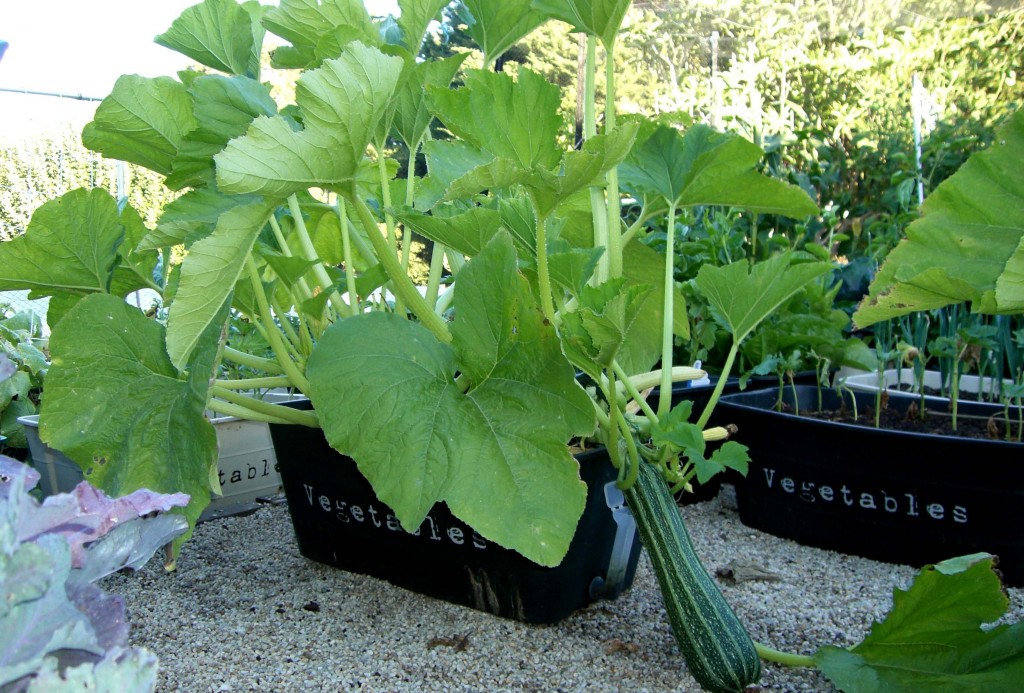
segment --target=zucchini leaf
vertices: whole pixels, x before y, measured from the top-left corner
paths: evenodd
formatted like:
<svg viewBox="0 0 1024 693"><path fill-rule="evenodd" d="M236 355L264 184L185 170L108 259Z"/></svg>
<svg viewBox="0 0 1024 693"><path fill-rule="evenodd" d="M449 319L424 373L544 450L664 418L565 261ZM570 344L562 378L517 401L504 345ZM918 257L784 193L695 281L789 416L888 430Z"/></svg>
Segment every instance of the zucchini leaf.
<svg viewBox="0 0 1024 693"><path fill-rule="evenodd" d="M107 293L111 291L115 269L119 263L118 251L125 239L126 231L123 221L112 196L102 188L88 189L81 188L69 192L57 199L45 203L35 211L25 234L0 245L0 290L30 289L34 297L66 293L78 297L91 293ZM138 221L138 215L132 210L132 218Z"/></svg>
<svg viewBox="0 0 1024 693"><path fill-rule="evenodd" d="M110 158L138 164L163 175L171 174L173 160L177 154L185 136L198 125L193 112L193 100L185 85L169 77L147 78L136 75L124 75L117 80L111 94L99 104L93 120L84 127L81 140L85 146Z"/></svg>
<svg viewBox="0 0 1024 693"><path fill-rule="evenodd" d="M545 13L549 17L563 21L571 25L574 32L585 32L598 37L606 47L614 44L624 17L631 4L631 0L533 0L534 8Z"/></svg>
<svg viewBox="0 0 1024 693"><path fill-rule="evenodd" d="M313 187L336 189L353 183L376 125L388 110L403 68L403 59L385 55L375 48L352 42L338 58L324 61L321 67L303 74L296 87L296 102L303 115L304 130L293 129L294 122L281 116L256 118L244 136L234 139L215 157L218 185L221 191L233 194L257 194L282 197Z"/></svg>
<svg viewBox="0 0 1024 693"><path fill-rule="evenodd" d="M184 373L175 368L166 354L164 328L118 297L96 293L83 299L70 310L50 340L52 364L46 378L46 395L41 409L40 438L81 466L88 481L112 496L122 496L144 487L160 493L185 492L192 500L183 512L191 528L209 502L217 461L216 432L203 414L227 307L205 332Z"/></svg>
<svg viewBox="0 0 1024 693"><path fill-rule="evenodd" d="M311 398L329 443L350 457L408 531L416 531L434 503L444 500L454 514L490 540L517 551L541 565L557 566L566 552L584 506L586 490L566 443L572 436L592 433L595 424L592 404L562 354L555 328L546 324L525 280L517 271L515 252L508 234L502 233L460 271L454 302L457 319L452 325L452 346L441 343L425 327L392 314L370 313L349 318L328 329L309 359L307 373L312 385Z"/></svg>
<svg viewBox="0 0 1024 693"><path fill-rule="evenodd" d="M991 147L972 155L956 173L941 183L921 205L921 217L907 227L906 237L890 252L869 289L869 294L854 314L854 322L859 327L916 311L927 310L965 301L972 301L972 311L991 314L1021 313L1024 309L1024 169L1020 164L1024 156L1024 110L1020 110L997 132Z"/></svg>
<svg viewBox="0 0 1024 693"><path fill-rule="evenodd" d="M255 79L259 78L261 53L264 31L258 16L251 16L248 7L240 5L233 0L204 0L203 2L185 9L168 30L154 39L156 43L176 51L203 65L228 74L242 75Z"/></svg>
<svg viewBox="0 0 1024 693"><path fill-rule="evenodd" d="M486 62L492 62L513 45L543 23L548 17L533 8L531 0L503 0L499 2L492 0L463 0L458 16L467 26L467 31L472 39L483 51Z"/></svg>
<svg viewBox="0 0 1024 693"><path fill-rule="evenodd" d="M795 262L792 253L784 253L754 264L742 261L718 267L705 264L699 271L695 281L697 288L708 300L714 311L715 316L732 334L736 343L740 342L767 316L810 282L830 272L833 267L827 262Z"/></svg>
<svg viewBox="0 0 1024 693"><path fill-rule="evenodd" d="M987 627L1005 614L1009 601L993 568L993 557L987 554L976 554L949 560L924 568L907 591L894 590L893 608L884 621L875 623L863 642L850 649L826 646L814 654L815 663L840 689L868 693L891 693L925 691L1016 691L1024 678L1024 623Z"/></svg>
<svg viewBox="0 0 1024 693"><path fill-rule="evenodd" d="M268 201L233 207L221 216L213 232L207 237L193 244L181 265L179 284L168 316L166 348L169 355L177 368L183 369L209 326L218 320L218 314L228 301L233 288L238 280L274 205Z"/></svg>
<svg viewBox="0 0 1024 693"><path fill-rule="evenodd" d="M765 153L759 147L737 135L719 133L704 125L693 125L682 134L672 126L660 125L645 139L639 141L619 169L620 181L624 188L642 195L653 194L680 208L702 205L718 205L739 207L758 213L779 214L795 218L800 218L817 212L817 207L804 191L797 187L761 174L755 168Z"/></svg>

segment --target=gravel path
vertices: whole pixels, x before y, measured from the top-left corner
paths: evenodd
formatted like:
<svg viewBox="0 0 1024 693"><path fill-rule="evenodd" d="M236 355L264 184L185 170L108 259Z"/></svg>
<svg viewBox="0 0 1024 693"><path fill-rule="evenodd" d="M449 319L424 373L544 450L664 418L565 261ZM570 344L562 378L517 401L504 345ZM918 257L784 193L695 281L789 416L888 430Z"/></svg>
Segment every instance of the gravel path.
<svg viewBox="0 0 1024 693"><path fill-rule="evenodd" d="M643 554L632 588L615 601L599 602L552 626L526 625L414 594L373 578L348 573L314 563L299 555L286 507L266 507L251 515L203 523L184 547L176 573L165 573L156 559L137 573L111 576L102 586L125 597L130 614L132 644L152 649L160 658L159 691L624 691L699 691L678 653L647 558ZM776 573L780 580L719 581L724 593L755 639L782 650L810 653L820 644L852 645L889 608L893 587L907 585L915 570L800 546L742 526L725 493L718 499L682 509L696 549L712 572L737 558ZM767 665L761 683L761 691L832 691L831 683L813 671ZM1024 618L1024 589L1010 590L1014 619Z"/></svg>

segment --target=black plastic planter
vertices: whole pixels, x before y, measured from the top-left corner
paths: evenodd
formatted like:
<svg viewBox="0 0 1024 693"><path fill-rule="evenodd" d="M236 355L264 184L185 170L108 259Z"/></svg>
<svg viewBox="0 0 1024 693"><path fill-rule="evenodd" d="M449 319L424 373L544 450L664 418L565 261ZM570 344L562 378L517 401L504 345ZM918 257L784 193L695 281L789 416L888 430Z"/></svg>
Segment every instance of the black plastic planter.
<svg viewBox="0 0 1024 693"><path fill-rule="evenodd" d="M1007 585L1024 586L1024 445L1002 441L969 439L885 430L801 417L772 410L778 398L778 388L730 395L721 400L722 413L740 428L735 439L750 447L750 474L736 486L740 517L745 525L809 545L879 560L919 566L982 550L997 555ZM818 391L814 386L796 387L801 410L817 409ZM994 407L961 402L960 414L991 415ZM839 394L827 389L821 393L825 409L840 408ZM875 403L872 394L856 393L857 405L862 411ZM915 397L889 397L889 406L904 410ZM782 399L790 408L794 402L793 390L786 387ZM848 404L853 393L843 392Z"/></svg>
<svg viewBox="0 0 1024 693"><path fill-rule="evenodd" d="M285 492L300 551L305 557L342 569L381 578L409 590L529 623L554 623L597 599L614 598L632 584L641 547L635 525L621 492L615 487L616 472L601 450L579 455L581 475L588 487L586 507L564 561L555 568L544 567L486 540L451 514L443 503L435 505L416 534L403 531L389 508L379 500L352 460L331 449L321 431L298 426L270 425Z"/></svg>

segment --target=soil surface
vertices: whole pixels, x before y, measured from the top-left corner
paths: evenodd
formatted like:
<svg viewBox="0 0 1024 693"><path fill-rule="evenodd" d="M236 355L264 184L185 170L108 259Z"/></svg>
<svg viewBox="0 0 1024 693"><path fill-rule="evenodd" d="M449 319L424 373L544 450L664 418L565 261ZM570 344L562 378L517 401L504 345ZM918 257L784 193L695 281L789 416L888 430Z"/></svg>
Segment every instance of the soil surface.
<svg viewBox="0 0 1024 693"><path fill-rule="evenodd" d="M1007 422L1001 409L991 416L973 416L959 413L956 419L956 427L953 426L954 420L951 414L926 408L923 417L918 402L913 403L904 411L889 406L884 396L878 419L878 427L887 430L907 431L916 433L991 440L1007 440ZM807 417L872 427L876 425L875 406L860 407L855 418L853 409L827 410L817 411L801 409L799 415ZM1009 421L1010 439L1016 442L1021 442L1022 426L1012 414ZM783 410L794 413L787 403Z"/></svg>

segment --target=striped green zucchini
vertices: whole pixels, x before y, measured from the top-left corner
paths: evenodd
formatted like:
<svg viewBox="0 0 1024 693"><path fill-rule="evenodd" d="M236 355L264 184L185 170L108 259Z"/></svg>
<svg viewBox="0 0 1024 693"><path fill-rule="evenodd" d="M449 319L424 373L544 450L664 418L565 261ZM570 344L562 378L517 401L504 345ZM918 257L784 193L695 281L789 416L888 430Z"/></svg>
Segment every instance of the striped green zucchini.
<svg viewBox="0 0 1024 693"><path fill-rule="evenodd" d="M757 682L761 674L760 659L750 636L738 619L695 553L675 501L657 470L650 464L642 462L638 479L625 494L659 583L672 629L690 671L704 689L718 693L733 693Z"/></svg>

